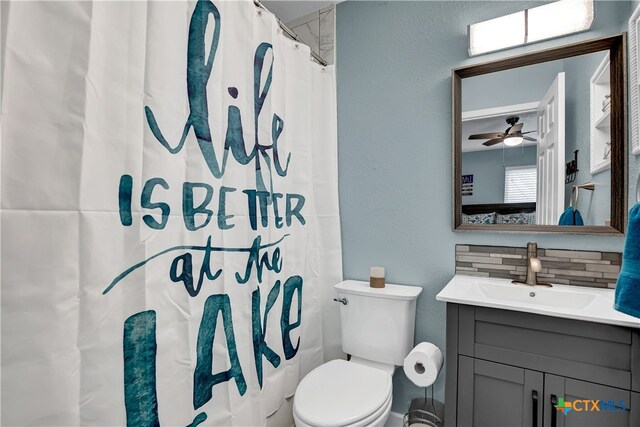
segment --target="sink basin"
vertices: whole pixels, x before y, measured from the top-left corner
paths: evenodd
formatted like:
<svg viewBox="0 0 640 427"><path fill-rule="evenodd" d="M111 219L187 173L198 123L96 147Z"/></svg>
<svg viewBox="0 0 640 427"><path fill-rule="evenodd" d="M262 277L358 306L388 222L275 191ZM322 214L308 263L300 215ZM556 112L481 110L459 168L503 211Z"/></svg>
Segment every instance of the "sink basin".
<svg viewBox="0 0 640 427"><path fill-rule="evenodd" d="M512 284L510 279L480 277L465 275L455 275L445 287L437 295L437 300L451 303L526 312L536 314L609 324L631 327L640 329L640 319L628 315L614 310L614 289L602 288L593 288L556 284L551 287L534 287L518 284Z"/></svg>
<svg viewBox="0 0 640 427"><path fill-rule="evenodd" d="M593 302L596 297L595 294L577 291L565 291L557 289L542 288L524 285L510 285L487 283L482 283L478 285L481 292L488 298L499 300L552 307L560 307L574 309L583 309Z"/></svg>

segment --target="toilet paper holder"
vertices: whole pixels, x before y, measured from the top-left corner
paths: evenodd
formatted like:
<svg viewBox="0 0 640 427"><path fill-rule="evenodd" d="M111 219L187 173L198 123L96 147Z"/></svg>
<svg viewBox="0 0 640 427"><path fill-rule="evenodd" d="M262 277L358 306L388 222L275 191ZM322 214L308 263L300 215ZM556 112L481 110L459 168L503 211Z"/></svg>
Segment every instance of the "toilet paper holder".
<svg viewBox="0 0 640 427"><path fill-rule="evenodd" d="M444 427L444 420L437 414L444 415L444 404L441 402L425 396L425 398L417 398L410 400L409 409L405 414L403 418L403 427L410 427L414 425L437 427Z"/></svg>
<svg viewBox="0 0 640 427"><path fill-rule="evenodd" d="M442 354L439 348L432 343L424 342L415 346L407 356L404 362L404 369L407 376L414 384L424 388L424 398L415 398L410 401L408 409L403 418L403 427L410 427L415 425L437 427L443 427L444 423L444 404L433 397L434 392L433 387L443 362ZM431 390L431 396L428 397L427 391Z"/></svg>

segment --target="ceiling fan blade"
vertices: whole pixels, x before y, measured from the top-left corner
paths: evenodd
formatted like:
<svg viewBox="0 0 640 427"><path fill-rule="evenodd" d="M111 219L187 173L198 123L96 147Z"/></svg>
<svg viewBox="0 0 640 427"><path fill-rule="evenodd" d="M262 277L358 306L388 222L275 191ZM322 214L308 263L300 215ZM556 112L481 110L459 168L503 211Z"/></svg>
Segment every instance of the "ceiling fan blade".
<svg viewBox="0 0 640 427"><path fill-rule="evenodd" d="M523 127L523 123L517 123L507 130L507 134L512 134L517 133L521 131Z"/></svg>
<svg viewBox="0 0 640 427"><path fill-rule="evenodd" d="M529 131L527 132L521 132L521 134L525 135L524 134L534 133L538 131Z"/></svg>
<svg viewBox="0 0 640 427"><path fill-rule="evenodd" d="M486 133L470 135L468 139L470 140L487 139L501 138L504 137L504 133L500 132L495 132L491 133Z"/></svg>
<svg viewBox="0 0 640 427"><path fill-rule="evenodd" d="M535 141L533 142L538 141L534 138L532 138L527 136L523 136L523 139L530 141Z"/></svg>
<svg viewBox="0 0 640 427"><path fill-rule="evenodd" d="M487 147L495 145L504 141L504 138L494 138L490 140L483 143L482 145L487 146Z"/></svg>

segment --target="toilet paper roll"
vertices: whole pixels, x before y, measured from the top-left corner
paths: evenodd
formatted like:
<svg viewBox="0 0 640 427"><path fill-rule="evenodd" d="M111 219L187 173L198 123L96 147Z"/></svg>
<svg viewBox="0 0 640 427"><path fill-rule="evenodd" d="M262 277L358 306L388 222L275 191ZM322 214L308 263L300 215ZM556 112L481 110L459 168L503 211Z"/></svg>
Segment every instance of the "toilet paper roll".
<svg viewBox="0 0 640 427"><path fill-rule="evenodd" d="M441 350L433 344L428 342L422 342L413 348L409 355L405 358L403 366L406 376L416 385L420 387L427 387L433 384L436 380L443 363L443 356Z"/></svg>

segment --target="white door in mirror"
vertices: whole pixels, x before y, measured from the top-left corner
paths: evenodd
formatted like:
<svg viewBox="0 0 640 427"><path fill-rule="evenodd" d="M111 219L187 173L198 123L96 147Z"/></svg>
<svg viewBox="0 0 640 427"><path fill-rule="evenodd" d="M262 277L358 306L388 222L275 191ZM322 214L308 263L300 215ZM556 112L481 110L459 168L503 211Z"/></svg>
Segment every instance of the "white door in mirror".
<svg viewBox="0 0 640 427"><path fill-rule="evenodd" d="M557 225L564 208L565 137L565 72L560 72L554 81L540 103L537 110L538 122L537 174L537 190L536 211L537 225Z"/></svg>

